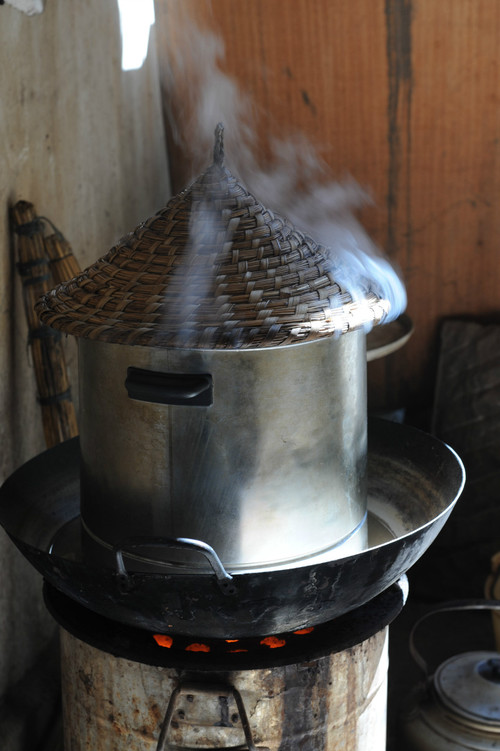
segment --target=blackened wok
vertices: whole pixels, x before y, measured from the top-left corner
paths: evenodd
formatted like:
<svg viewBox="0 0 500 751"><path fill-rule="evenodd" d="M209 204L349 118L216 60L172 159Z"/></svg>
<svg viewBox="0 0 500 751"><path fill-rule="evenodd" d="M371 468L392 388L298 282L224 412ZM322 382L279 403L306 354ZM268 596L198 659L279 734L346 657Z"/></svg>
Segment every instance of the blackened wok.
<svg viewBox="0 0 500 751"><path fill-rule="evenodd" d="M432 436L409 427L386 421L370 419L369 424L368 475L369 547L360 553L331 561L302 565L294 568L233 574L225 579L210 573L129 573L121 566L116 569L98 568L83 562L79 549L79 442L73 439L43 453L28 462L10 476L0 490L0 522L19 549L48 582L65 594L97 613L127 624L150 630L183 634L200 637L231 638L278 633L323 623L366 603L399 579L424 553L442 528L462 491L465 475L462 463L453 450Z"/></svg>

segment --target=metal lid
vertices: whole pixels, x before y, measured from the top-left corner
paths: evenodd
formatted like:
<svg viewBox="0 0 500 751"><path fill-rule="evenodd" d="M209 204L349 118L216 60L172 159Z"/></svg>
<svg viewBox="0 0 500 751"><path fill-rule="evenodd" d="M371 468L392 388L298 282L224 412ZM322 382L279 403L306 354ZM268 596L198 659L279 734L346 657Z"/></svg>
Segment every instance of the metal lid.
<svg viewBox="0 0 500 751"><path fill-rule="evenodd" d="M500 653L475 651L460 654L451 658L440 665L434 676L434 686L438 697L444 706L452 712L455 718L476 729L486 729L490 732L500 732Z"/></svg>
<svg viewBox="0 0 500 751"><path fill-rule="evenodd" d="M107 342L162 347L168 346L211 349L286 345L343 333L362 326L380 323L388 315L390 304L373 292L374 282L363 281L362 299L355 300L335 279L335 267L328 250L297 229L285 218L267 209L223 166L222 127L217 128L213 164L187 189L173 198L164 208L123 239L103 257L72 280L60 285L37 302L36 311L45 324L73 335Z"/></svg>

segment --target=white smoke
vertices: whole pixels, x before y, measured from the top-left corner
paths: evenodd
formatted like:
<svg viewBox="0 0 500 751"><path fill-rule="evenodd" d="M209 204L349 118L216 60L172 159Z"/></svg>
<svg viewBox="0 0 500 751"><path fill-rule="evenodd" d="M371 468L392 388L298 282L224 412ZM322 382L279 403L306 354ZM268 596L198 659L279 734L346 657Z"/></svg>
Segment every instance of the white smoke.
<svg viewBox="0 0 500 751"><path fill-rule="evenodd" d="M207 167L207 156L212 152L215 126L221 121L224 125L224 148L226 165L258 200L270 209L285 216L300 230L328 248L335 280L357 301L362 301L369 289L388 304L389 312L384 322L396 319L404 310L407 302L405 287L394 265L382 254L352 212L371 201L369 194L352 179L339 182L334 180L328 167L321 159L312 144L300 133L282 140L275 139L263 149L257 141L257 119L268 115L257 111L254 103L221 68L224 55L224 43L212 33L191 25L184 30L184 36L169 53L169 67L165 74L167 100L175 101L175 110L170 120L171 133L185 155L189 156L193 178ZM271 152L271 158L264 161L259 156L261 151Z"/></svg>

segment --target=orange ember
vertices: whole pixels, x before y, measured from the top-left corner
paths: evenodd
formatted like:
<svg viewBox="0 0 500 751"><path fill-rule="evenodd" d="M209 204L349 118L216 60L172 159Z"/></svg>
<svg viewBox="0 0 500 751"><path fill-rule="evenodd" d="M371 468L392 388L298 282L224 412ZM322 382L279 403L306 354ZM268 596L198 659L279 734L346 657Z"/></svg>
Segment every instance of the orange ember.
<svg viewBox="0 0 500 751"><path fill-rule="evenodd" d="M248 653L248 649L240 649L242 648L238 649L228 650L228 653L232 654L237 653Z"/></svg>
<svg viewBox="0 0 500 751"><path fill-rule="evenodd" d="M167 636L164 634L153 634L153 638L157 644L161 647L167 647L167 649L171 649L170 648L174 642L171 636Z"/></svg>
<svg viewBox="0 0 500 751"><path fill-rule="evenodd" d="M167 635L155 634L154 633L153 637L159 646L169 648L172 646L173 642L173 638Z"/></svg>
<svg viewBox="0 0 500 751"><path fill-rule="evenodd" d="M314 632L314 627L307 627L309 628L305 628L297 630L293 632L296 635L303 635L311 633L313 630Z"/></svg>
<svg viewBox="0 0 500 751"><path fill-rule="evenodd" d="M185 648L185 651L194 652L203 652L207 653L210 652L210 648L208 645L201 643L192 643Z"/></svg>
<svg viewBox="0 0 500 751"><path fill-rule="evenodd" d="M240 640L238 639L226 639L225 642L228 643L236 643Z"/></svg>
<svg viewBox="0 0 500 751"><path fill-rule="evenodd" d="M272 649L282 647L286 645L286 640L273 636L269 636L261 640L260 643L262 645L267 646Z"/></svg>

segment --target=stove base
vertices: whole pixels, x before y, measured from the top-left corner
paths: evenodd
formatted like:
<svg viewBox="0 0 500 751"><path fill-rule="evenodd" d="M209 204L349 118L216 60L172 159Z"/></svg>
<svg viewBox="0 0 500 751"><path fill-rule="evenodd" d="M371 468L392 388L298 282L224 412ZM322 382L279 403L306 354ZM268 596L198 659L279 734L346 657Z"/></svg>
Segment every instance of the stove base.
<svg viewBox="0 0 500 751"><path fill-rule="evenodd" d="M268 637L202 640L179 635L157 634L121 624L91 612L46 584L44 593L47 606L60 625L65 751L155 751L216 749L284 751L384 751L386 740L386 713L388 657L388 625L403 608L408 586L405 578L362 607L318 627Z"/></svg>
<svg viewBox="0 0 500 751"><path fill-rule="evenodd" d="M223 671L206 674L176 668L156 667L113 656L86 644L61 628L65 751L86 751L90 748L102 751L166 751L170 749L223 749L237 747L243 749L257 748L272 751L332 751L384 751L386 741L386 709L388 654L388 626L371 637L350 649L313 660L266 669Z"/></svg>

